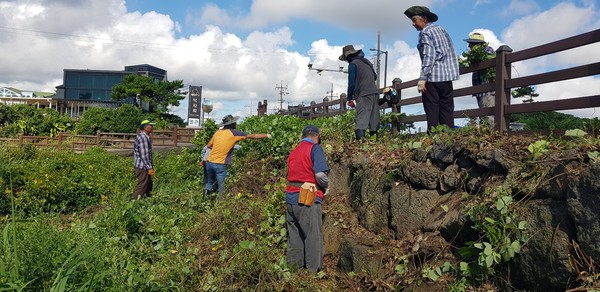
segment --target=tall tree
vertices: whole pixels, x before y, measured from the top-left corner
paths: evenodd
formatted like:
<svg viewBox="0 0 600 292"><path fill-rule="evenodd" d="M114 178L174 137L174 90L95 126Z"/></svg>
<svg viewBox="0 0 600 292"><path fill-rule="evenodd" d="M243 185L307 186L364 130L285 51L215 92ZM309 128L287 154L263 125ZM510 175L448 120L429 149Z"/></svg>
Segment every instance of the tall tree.
<svg viewBox="0 0 600 292"><path fill-rule="evenodd" d="M168 106L179 106L180 101L185 98L176 92L183 87L183 80L165 81L155 80L154 78L135 74L131 74L124 77L122 82L114 86L112 90L112 100L119 101L129 98L134 98L138 107L142 101L148 102L157 112L167 112Z"/></svg>
<svg viewBox="0 0 600 292"><path fill-rule="evenodd" d="M523 98L523 102L525 103L529 103L533 102L533 98L539 96L539 94L535 91L535 87L531 86L524 86L516 89L511 92L512 97L515 98Z"/></svg>

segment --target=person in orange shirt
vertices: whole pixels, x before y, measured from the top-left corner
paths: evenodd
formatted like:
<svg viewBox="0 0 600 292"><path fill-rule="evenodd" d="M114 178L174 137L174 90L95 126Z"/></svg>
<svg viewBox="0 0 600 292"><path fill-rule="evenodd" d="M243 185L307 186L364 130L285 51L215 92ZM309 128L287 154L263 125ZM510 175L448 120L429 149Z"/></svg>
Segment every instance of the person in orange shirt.
<svg viewBox="0 0 600 292"><path fill-rule="evenodd" d="M206 146L211 149L210 154L207 159L205 164L207 176L207 182L204 189L205 195L211 191L216 182L218 186L218 200L222 200L224 189L224 183L227 176L227 168L231 163L232 155L235 144L239 141L247 139L257 139L270 138L271 134L247 134L235 129L237 125L238 116L227 115L222 120L221 124L222 128L216 132Z"/></svg>

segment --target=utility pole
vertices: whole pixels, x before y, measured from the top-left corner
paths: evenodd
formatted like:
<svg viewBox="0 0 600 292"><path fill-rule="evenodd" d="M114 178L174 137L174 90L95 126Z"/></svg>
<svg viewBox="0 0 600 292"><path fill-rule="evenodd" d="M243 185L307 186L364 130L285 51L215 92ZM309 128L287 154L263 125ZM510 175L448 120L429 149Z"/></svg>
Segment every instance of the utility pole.
<svg viewBox="0 0 600 292"><path fill-rule="evenodd" d="M334 94L333 87L333 83L331 83L331 90L327 92L329 95L330 99L329 99L330 101L333 100Z"/></svg>
<svg viewBox="0 0 600 292"><path fill-rule="evenodd" d="M380 32L378 32L377 51L376 63L377 81L377 88L380 88L380 67L380 53L378 52L381 52L380 48Z"/></svg>
<svg viewBox="0 0 600 292"><path fill-rule="evenodd" d="M283 97L284 93L285 95L289 94L287 91L287 84L284 88L283 84L283 81L281 80L280 86L276 85L275 89L279 91L280 99L280 109L278 110L282 111L283 109Z"/></svg>

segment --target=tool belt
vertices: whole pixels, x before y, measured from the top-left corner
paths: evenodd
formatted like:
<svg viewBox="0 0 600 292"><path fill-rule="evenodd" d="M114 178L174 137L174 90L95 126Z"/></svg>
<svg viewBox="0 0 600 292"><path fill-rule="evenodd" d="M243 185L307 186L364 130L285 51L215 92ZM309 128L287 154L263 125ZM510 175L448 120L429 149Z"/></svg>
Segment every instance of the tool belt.
<svg viewBox="0 0 600 292"><path fill-rule="evenodd" d="M301 188L300 189L299 195L299 199L298 201L299 205L311 206L314 202L316 198L317 190L316 184L314 183L310 183L306 182L302 183L298 182L288 182L288 186L289 185Z"/></svg>

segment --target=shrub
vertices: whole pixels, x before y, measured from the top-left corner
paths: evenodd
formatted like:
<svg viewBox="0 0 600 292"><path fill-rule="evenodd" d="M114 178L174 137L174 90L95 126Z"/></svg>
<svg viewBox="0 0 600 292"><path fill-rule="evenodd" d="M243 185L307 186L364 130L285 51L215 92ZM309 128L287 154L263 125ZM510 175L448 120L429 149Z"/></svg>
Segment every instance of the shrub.
<svg viewBox="0 0 600 292"><path fill-rule="evenodd" d="M0 199L0 214L9 214L10 197L6 191L12 182L13 193L20 210L29 215L45 212L73 212L115 196L123 196L132 191L134 180L131 162L131 158L126 158L114 155L98 148L79 154L46 149L31 151L26 147L15 150L0 150L0 156L8 156L13 153L0 167L0 187L5 190L4 194Z"/></svg>

